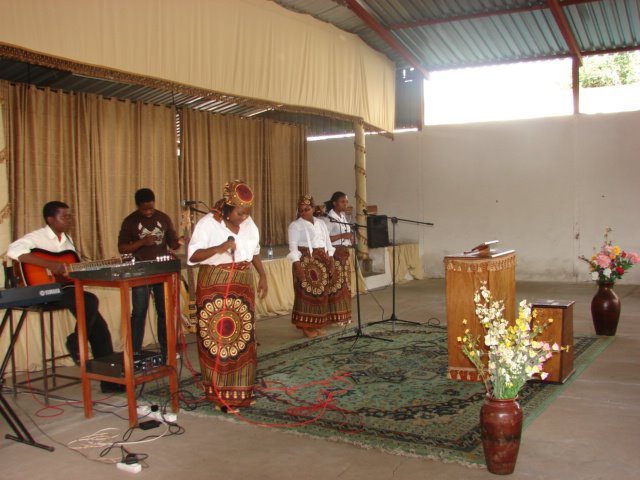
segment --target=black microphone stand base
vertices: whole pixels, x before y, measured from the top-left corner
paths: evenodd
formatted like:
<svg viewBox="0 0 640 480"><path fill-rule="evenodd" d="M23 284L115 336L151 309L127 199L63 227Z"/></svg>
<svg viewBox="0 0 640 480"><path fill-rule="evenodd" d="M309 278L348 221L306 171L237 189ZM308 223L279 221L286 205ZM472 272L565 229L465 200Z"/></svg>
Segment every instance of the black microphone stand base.
<svg viewBox="0 0 640 480"><path fill-rule="evenodd" d="M400 319L397 318L395 314L392 314L390 318L388 319L378 321L367 324L371 326L375 325L389 323L398 323L414 325L422 325L420 322Z"/></svg>
<svg viewBox="0 0 640 480"><path fill-rule="evenodd" d="M366 334L362 331L362 329L359 325L354 334L338 338L338 341L343 341L348 340L355 339L354 344L361 338L366 338L385 341L394 341L391 339L378 337Z"/></svg>

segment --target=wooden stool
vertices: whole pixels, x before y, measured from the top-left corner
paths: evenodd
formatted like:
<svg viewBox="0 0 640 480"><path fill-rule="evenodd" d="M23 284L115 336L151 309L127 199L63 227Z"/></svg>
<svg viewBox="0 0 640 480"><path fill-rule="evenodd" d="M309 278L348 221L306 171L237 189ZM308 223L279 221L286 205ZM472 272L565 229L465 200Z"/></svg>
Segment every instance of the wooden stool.
<svg viewBox="0 0 640 480"><path fill-rule="evenodd" d="M544 363L544 369L549 375L543 382L558 383L563 383L574 373L573 358L573 309L574 301L554 300L547 299L543 300L537 300L532 302L532 315L535 311L536 316L533 322L538 323L546 323L549 319L553 319L553 321L538 339L543 340L551 344L556 343L562 347L568 347L568 351L563 350L558 353L553 354L553 357Z"/></svg>
<svg viewBox="0 0 640 480"><path fill-rule="evenodd" d="M10 328L12 338L14 334L13 323L13 311L20 311L22 316L31 313L37 313L39 317L41 340L41 353L42 375L22 381L17 382L16 375L15 356L13 351L11 352L12 374L12 381L15 388L26 388L35 392L44 394L46 404L49 405L49 392L69 386L78 384L82 381L79 377L56 373L56 360L71 356L68 354L55 356L55 352L53 312L65 310L65 308L54 305L41 304L28 307L12 307L10 317ZM19 288L12 267L4 262L5 288ZM49 312L50 350L50 355L47 356L46 334L44 314ZM33 387L32 383L42 381L42 388L37 388ZM60 384L58 383L58 379L63 379L67 381ZM51 363L51 368L49 372L48 363ZM51 387L48 385L51 379Z"/></svg>

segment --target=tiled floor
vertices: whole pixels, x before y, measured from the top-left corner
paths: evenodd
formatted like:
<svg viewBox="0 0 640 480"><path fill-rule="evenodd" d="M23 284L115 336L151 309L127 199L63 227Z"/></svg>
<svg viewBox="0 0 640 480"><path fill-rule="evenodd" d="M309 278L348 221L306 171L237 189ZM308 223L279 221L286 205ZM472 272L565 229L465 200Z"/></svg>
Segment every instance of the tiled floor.
<svg viewBox="0 0 640 480"><path fill-rule="evenodd" d="M106 428L120 437L127 430L127 422L111 414L95 412L93 419L85 419L80 405L62 406L60 411L47 410L42 414L60 414L47 420L33 415L40 407L35 397L23 393L17 397L16 409L38 441L55 446L54 453L0 439L0 478L59 479L165 478L186 479L356 479L477 479L494 477L484 469L444 463L423 458L394 455L335 442L294 435L281 430L201 417L196 413L181 412L177 418L185 430L184 434L129 446L128 450L149 455L146 468L136 475L117 470L115 466L90 461L65 447L67 443ZM640 479L640 293L640 286L617 285L616 290L622 298L622 315L617 337L605 352L577 379L560 396L524 433L514 479ZM397 288L397 318L419 321L437 318L445 322L444 280L412 281ZM522 282L517 285L517 299L556 298L575 300L574 329L576 333L593 333L589 309L595 287L591 284L561 284ZM260 320L257 325L261 350L266 351L298 339L299 335L285 316ZM361 319L365 323L390 317L391 288L361 296ZM57 392L69 398L81 399L80 389L76 386ZM126 417L126 408L102 407ZM121 397L111 397L107 402L122 405ZM1 421L0 434L9 432L8 426ZM190 348L189 356L197 367L195 352ZM28 420L27 414L37 422L39 430Z"/></svg>

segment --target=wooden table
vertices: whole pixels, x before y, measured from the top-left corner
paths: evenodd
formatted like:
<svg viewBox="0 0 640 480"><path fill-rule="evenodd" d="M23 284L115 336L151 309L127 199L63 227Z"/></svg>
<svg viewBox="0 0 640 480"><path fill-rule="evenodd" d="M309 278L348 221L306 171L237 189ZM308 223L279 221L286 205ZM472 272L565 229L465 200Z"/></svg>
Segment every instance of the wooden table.
<svg viewBox="0 0 640 480"><path fill-rule="evenodd" d="M82 386L85 417L89 419L92 415L92 401L90 384L91 380L105 381L125 385L128 404L129 427L137 426L137 407L135 393L135 386L163 377L169 377L169 389L172 409L176 414L179 409L177 393L178 389L178 384L176 358L176 324L177 320L174 297L177 290L178 272L169 272L126 279L112 280L74 279L76 304ZM95 286L120 288L121 318L121 333L123 340L123 353L124 377L113 377L87 371L88 351L88 344L85 311L84 292L84 286ZM135 375L133 365L133 354L130 313L131 309L131 287L164 283L165 312L167 347L167 354L166 365L157 368L147 373Z"/></svg>
<svg viewBox="0 0 640 480"><path fill-rule="evenodd" d="M514 250L492 250L490 254L482 256L473 253L447 256L444 259L445 272L448 342L448 377L451 379L477 381L477 371L462 351L457 338L463 336L467 327L474 336L479 336L483 345L484 331L475 314L474 292L478 290L483 280L495 300L504 300L504 317L511 323L515 322L515 272L516 258ZM462 323L466 318L467 324Z"/></svg>

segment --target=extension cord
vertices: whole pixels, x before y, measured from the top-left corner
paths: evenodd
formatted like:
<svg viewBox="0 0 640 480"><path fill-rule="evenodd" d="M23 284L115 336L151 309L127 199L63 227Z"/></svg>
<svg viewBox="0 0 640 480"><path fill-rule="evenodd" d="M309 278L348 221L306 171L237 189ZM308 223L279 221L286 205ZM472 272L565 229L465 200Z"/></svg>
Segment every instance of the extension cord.
<svg viewBox="0 0 640 480"><path fill-rule="evenodd" d="M132 473L139 473L142 469L141 463L127 464L123 462L118 462L116 465L118 469Z"/></svg>
<svg viewBox="0 0 640 480"><path fill-rule="evenodd" d="M150 407L146 405L142 405L137 407L137 412L138 416L148 420L153 419L162 422L171 423L175 423L177 420L177 414L168 412L162 415L160 411L151 411Z"/></svg>

